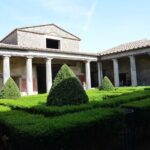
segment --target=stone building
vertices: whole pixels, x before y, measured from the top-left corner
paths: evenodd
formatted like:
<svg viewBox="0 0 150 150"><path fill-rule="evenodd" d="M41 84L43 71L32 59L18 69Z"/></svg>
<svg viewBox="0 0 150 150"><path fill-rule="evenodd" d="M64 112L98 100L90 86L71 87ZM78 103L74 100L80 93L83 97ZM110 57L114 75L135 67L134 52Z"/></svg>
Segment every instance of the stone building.
<svg viewBox="0 0 150 150"><path fill-rule="evenodd" d="M28 95L48 92L52 84L52 81L56 75L61 66L65 63L69 65L78 77L83 85L88 89L92 87L96 87L101 85L102 78L106 75L111 79L115 86L126 86L130 85L134 86L141 85L150 85L150 40L143 40L125 44L119 46L96 54L90 53L83 53L79 51L79 45L81 40L76 36L53 24L46 24L48 25L43 25L20 28L14 30L4 38L0 41L0 89L10 76L14 79L21 91L22 95Z"/></svg>

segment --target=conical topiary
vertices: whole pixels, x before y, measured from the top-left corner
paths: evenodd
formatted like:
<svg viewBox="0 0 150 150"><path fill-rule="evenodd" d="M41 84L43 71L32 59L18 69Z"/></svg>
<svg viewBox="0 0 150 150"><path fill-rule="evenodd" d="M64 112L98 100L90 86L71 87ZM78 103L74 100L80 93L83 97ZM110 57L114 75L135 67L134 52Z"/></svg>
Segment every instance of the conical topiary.
<svg viewBox="0 0 150 150"><path fill-rule="evenodd" d="M10 77L2 88L0 92L0 98L3 99L15 99L20 97L21 95L19 89L14 80Z"/></svg>
<svg viewBox="0 0 150 150"><path fill-rule="evenodd" d="M102 84L101 89L104 90L114 90L114 87L112 83L106 75L102 81Z"/></svg>
<svg viewBox="0 0 150 150"><path fill-rule="evenodd" d="M56 76L52 85L51 89L47 98L47 105L61 105L78 104L87 103L88 101L88 97L82 86L80 82L76 76L70 68L65 64L64 64L59 71Z"/></svg>

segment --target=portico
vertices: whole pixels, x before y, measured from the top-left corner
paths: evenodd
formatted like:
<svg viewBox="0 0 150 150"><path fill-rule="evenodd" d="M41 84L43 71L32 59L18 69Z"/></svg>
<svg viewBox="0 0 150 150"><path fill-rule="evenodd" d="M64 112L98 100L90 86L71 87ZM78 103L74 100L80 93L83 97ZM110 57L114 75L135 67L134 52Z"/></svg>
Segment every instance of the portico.
<svg viewBox="0 0 150 150"><path fill-rule="evenodd" d="M132 51L122 52L115 54L109 54L105 55L105 54L101 56L101 61L103 68L104 75L107 75L112 81L116 87L123 85L125 86L132 85L130 86L145 85L150 85L148 83L150 79L150 77L147 77L150 69L150 67L148 67L150 64L150 58L149 53L150 49L144 48L140 49L139 49ZM147 72L147 75L140 76L140 72L144 70L144 65L146 66L145 72ZM145 80L141 78L146 78L147 82L141 84L139 80ZM146 63L144 64L142 63L143 60ZM108 71L109 69L109 74L107 71ZM114 72L112 73L110 73L110 72Z"/></svg>
<svg viewBox="0 0 150 150"><path fill-rule="evenodd" d="M41 72L42 75L43 73L43 78L45 78L46 92L49 92L50 89L52 84L52 80L58 71L58 68L55 66L60 66L65 63L68 64L78 77L83 85L85 82L86 88L87 89L91 88L91 75L90 66L91 62L93 62L97 63L97 56L88 54L77 54L75 53L65 54L65 52L62 54L58 53L54 53L54 55L50 54L53 52L42 52L44 51L35 52L31 50L27 53L25 53L25 50L21 50L17 49L12 51L10 49L3 51L2 52L0 48L0 53L2 56L3 71L2 74L3 74L2 79L4 84L10 76L14 78L15 77L17 77L18 83L18 85L22 93L22 95L30 95L39 93L38 90L37 66L41 65L45 67L45 72L47 73ZM14 72L16 72L15 74L14 76Z"/></svg>
<svg viewBox="0 0 150 150"><path fill-rule="evenodd" d="M68 32L54 24L46 24L48 25L43 25L20 28L16 29L9 34L0 41L0 89L4 83L5 84L9 77L13 78L17 84L23 96L24 95L29 95L49 92L52 85L53 80L61 66L66 63L74 72L81 82L85 89L89 89L93 87L97 87L102 85L102 80L104 76L108 76L108 77L116 87L121 86L129 86L146 85L150 85L150 40L142 40L123 44L108 50L102 51L99 53L86 53L80 52L79 43L81 39L71 33Z"/></svg>

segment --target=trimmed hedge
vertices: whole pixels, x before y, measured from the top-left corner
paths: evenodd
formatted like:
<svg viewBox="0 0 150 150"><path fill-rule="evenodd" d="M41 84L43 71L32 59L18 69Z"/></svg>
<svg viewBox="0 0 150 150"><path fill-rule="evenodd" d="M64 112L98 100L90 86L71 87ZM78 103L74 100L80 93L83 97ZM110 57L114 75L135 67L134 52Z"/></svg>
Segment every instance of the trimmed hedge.
<svg viewBox="0 0 150 150"><path fill-rule="evenodd" d="M123 104L126 103L133 101L141 100L145 98L149 98L150 96L150 92L146 90L147 91L142 90L138 90L128 94L110 98L111 97L107 97L107 99L102 101L93 101L87 104L75 105L67 105L59 107L60 106L46 106L44 101L41 101L37 100L36 95L35 97L32 101L32 99L24 100L0 100L0 104L7 106L9 106L13 109L18 110L22 110L35 114L42 114L46 116L56 116L65 114L70 113L78 112L100 107L118 107ZM41 96L41 98L42 98L44 99L45 98Z"/></svg>
<svg viewBox="0 0 150 150"><path fill-rule="evenodd" d="M112 83L107 76L105 76L102 81L102 84L101 89L104 90L114 90L114 87Z"/></svg>
<svg viewBox="0 0 150 150"><path fill-rule="evenodd" d="M150 96L149 98L143 99L140 101L136 101L128 103L122 105L122 107L126 108L139 109L145 110L149 109L150 111Z"/></svg>
<svg viewBox="0 0 150 150"><path fill-rule="evenodd" d="M132 127L131 132L132 130L132 134L134 134L134 138L139 141L135 141L138 143L139 142L143 144L144 146L146 142L149 143L150 135L150 98L145 98L147 99L144 99L140 101L131 102L126 104L122 105L123 108L126 108L127 112L132 112L128 114L128 122L129 126L131 126Z"/></svg>
<svg viewBox="0 0 150 150"><path fill-rule="evenodd" d="M3 99L16 99L20 97L21 97L21 95L19 89L14 80L10 77L2 88L0 92L0 98Z"/></svg>
<svg viewBox="0 0 150 150"><path fill-rule="evenodd" d="M71 105L87 103L89 101L85 91L84 91L83 87L80 82L75 75L71 69L65 64L66 65L63 65L56 76L52 85L52 87L47 98L47 105Z"/></svg>
<svg viewBox="0 0 150 150"><path fill-rule="evenodd" d="M94 109L92 110L70 114L58 117L51 118L47 118L43 116L39 115L34 115L27 113L19 111L14 111L2 112L1 110L0 117L0 125L5 126L6 135L10 138L10 141L12 145L12 149L18 150L33 149L39 150L44 149L51 149L56 150L61 149L70 150L70 149L74 150L78 149L78 150L86 148L87 149L92 149L90 148L96 149L98 145L98 149L103 147L108 146L108 140L112 138L113 135L115 138L119 131L122 127L121 120L122 120L123 112L121 109ZM107 137L107 140L104 138Z"/></svg>
<svg viewBox="0 0 150 150"><path fill-rule="evenodd" d="M117 97L107 99L101 102L100 103L101 107L117 107L121 105L122 104L134 101L138 101L146 98L150 98L150 92L147 90L143 91L145 90L138 90L140 91L135 91L131 93L126 95L122 95Z"/></svg>
<svg viewBox="0 0 150 150"><path fill-rule="evenodd" d="M21 105L16 103L12 103L8 100L5 100L5 102L1 102L0 100L0 104L4 106L7 106L14 110L22 110L30 113L37 114L41 114L45 116L51 116L51 117L55 116L64 115L64 114L77 112L84 111L95 108L100 107L99 104L99 102L92 102L87 104L75 105L66 105L59 107L61 106L47 106L44 104L39 105L35 106L28 107L28 106Z"/></svg>

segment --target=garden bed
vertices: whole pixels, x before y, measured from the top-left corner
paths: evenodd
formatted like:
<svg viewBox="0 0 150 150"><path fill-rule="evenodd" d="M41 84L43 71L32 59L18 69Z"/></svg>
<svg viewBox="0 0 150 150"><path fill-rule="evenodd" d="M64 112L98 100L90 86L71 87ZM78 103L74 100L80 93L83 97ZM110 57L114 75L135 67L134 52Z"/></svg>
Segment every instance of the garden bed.
<svg viewBox="0 0 150 150"><path fill-rule="evenodd" d="M150 89L144 87L140 87L136 88L119 88L112 91L101 91L97 89L92 89L87 91L90 101L88 104L59 106L46 106L46 98L47 94L32 96L21 97L21 98L17 100L3 99L0 100L0 124L1 134L6 136L9 140L9 144L11 145L11 149L33 149L37 150L44 149L56 149L71 150L82 149L90 150L92 149L97 150L101 149L104 150L111 149L112 147L121 149L118 144L122 143L127 138L126 131L128 131L130 136L132 128L132 134L138 133L139 136L141 134L134 130L134 128L137 130L143 126L149 129L149 123L147 127L147 119L150 120L149 113L146 112L150 107ZM145 110L137 113L125 114L124 107L129 108L140 109ZM137 128L133 126L137 123ZM143 129L143 133L145 133L145 129ZM131 139L135 139L134 135ZM141 117L143 121L141 124ZM123 147L124 145L120 146Z"/></svg>
<svg viewBox="0 0 150 150"><path fill-rule="evenodd" d="M0 124L6 128L3 130L8 132L3 133L9 137L12 149L50 149L82 149L83 147L94 146L100 139L102 143L97 144L101 147L108 145L102 137L107 137L107 139L111 138L113 135L117 135L118 131L122 129L121 123L121 119L124 112L120 109L95 109L77 113L64 115L60 117L54 117L53 119L49 118L45 118L44 116L38 115L34 115L24 112L11 110L7 107L1 106L0 120ZM92 141L93 138L98 141Z"/></svg>

